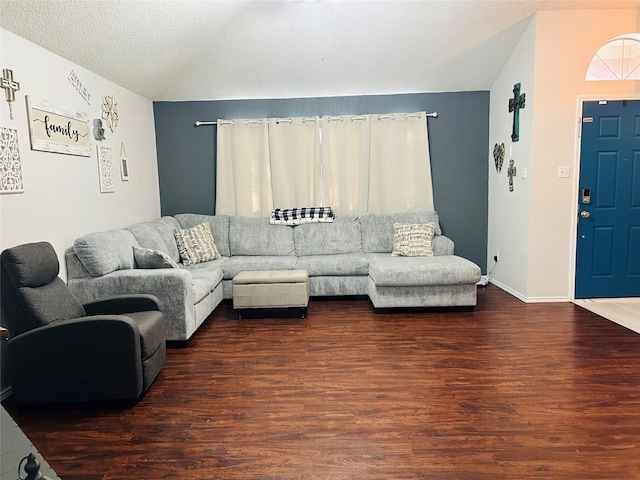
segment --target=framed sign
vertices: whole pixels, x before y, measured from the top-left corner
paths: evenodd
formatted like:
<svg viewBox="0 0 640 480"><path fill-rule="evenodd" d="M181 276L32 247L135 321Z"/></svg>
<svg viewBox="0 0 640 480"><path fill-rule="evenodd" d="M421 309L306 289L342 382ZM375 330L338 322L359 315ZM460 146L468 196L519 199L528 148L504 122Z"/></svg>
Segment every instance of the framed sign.
<svg viewBox="0 0 640 480"><path fill-rule="evenodd" d="M121 180L124 181L129 181L129 176L128 161L124 147L124 143L121 143L120 161L121 173Z"/></svg>
<svg viewBox="0 0 640 480"><path fill-rule="evenodd" d="M99 175L100 193L111 193L115 191L113 176L113 161L111 148L101 145L97 145L97 153L99 169Z"/></svg>
<svg viewBox="0 0 640 480"><path fill-rule="evenodd" d="M90 157L91 153L91 147L89 135L89 122L86 114L61 107L46 101L26 96L32 150L51 152Z"/></svg>
<svg viewBox="0 0 640 480"><path fill-rule="evenodd" d="M18 131L11 128L0 127L0 193L19 193L24 192L21 161L18 146Z"/></svg>

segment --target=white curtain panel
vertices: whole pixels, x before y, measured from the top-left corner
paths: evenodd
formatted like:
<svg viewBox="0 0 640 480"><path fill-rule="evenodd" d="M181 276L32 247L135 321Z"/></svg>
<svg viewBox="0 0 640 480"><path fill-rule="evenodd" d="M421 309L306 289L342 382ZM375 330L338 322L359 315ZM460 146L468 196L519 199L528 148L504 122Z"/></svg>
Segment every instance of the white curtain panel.
<svg viewBox="0 0 640 480"><path fill-rule="evenodd" d="M293 208L307 206L330 206L339 214L385 213L434 209L426 116L425 112L407 114L326 116L322 118L314 117L282 118L218 121L217 136L217 152L216 213L254 217L269 217L273 208Z"/></svg>
<svg viewBox="0 0 640 480"><path fill-rule="evenodd" d="M368 208L369 182L370 115L347 115L343 116L322 116L322 200L324 205L332 207L336 213L345 214L357 214L366 213Z"/></svg>
<svg viewBox="0 0 640 480"><path fill-rule="evenodd" d="M216 214L237 215L256 218L269 216L273 207L273 200L269 151L268 121L266 119L236 120L231 121L217 120L217 145L216 206L215 210Z"/></svg>
<svg viewBox="0 0 640 480"><path fill-rule="evenodd" d="M426 210L434 210L426 115L426 111L408 114L400 113L389 115L371 115L370 144L370 163L368 213L387 213Z"/></svg>
<svg viewBox="0 0 640 480"><path fill-rule="evenodd" d="M321 197L320 184L320 117L299 117L297 118L269 118L269 147L271 163L271 176L273 192L274 208L290 208L314 206L320 206Z"/></svg>

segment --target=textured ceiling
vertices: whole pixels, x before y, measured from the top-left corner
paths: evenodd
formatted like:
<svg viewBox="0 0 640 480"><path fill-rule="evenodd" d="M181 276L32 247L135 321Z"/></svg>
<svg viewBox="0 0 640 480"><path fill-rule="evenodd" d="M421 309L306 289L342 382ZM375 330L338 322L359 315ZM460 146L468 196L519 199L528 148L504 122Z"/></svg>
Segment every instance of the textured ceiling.
<svg viewBox="0 0 640 480"><path fill-rule="evenodd" d="M640 1L444 0L401 1L277 0L266 1L174 0L125 1L99 0L0 0L0 26L108 79L152 100L187 100L307 97L420 92L488 90L526 28L532 14L541 9L639 8Z"/></svg>

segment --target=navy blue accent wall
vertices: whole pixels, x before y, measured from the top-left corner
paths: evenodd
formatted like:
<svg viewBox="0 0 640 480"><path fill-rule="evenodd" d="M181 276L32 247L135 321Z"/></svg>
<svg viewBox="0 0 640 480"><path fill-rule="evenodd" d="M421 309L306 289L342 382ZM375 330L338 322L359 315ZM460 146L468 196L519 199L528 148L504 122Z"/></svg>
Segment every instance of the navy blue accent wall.
<svg viewBox="0 0 640 480"><path fill-rule="evenodd" d="M195 120L212 121L220 119L412 112L419 111L438 112L438 118L428 118L428 125L435 207L439 214L443 232L455 242L457 254L474 261L486 272L488 191L489 113L489 91L468 92L281 99L174 102L154 102L154 108L161 205L162 214L192 213L213 214L215 206L215 157L216 153L215 126L194 126Z"/></svg>

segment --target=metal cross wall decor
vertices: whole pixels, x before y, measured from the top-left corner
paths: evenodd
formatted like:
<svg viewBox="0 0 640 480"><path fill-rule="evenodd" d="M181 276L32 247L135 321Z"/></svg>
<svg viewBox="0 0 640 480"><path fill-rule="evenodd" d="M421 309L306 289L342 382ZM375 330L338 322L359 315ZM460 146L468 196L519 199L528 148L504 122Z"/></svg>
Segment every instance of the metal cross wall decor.
<svg viewBox="0 0 640 480"><path fill-rule="evenodd" d="M509 178L509 190L511 193L514 189L513 180L516 175L516 168L514 164L514 160L512 158L509 162L509 165L507 171L507 175Z"/></svg>
<svg viewBox="0 0 640 480"><path fill-rule="evenodd" d="M514 86L513 91L514 97L509 100L509 111L514 113L513 121L511 138L513 142L517 142L519 139L519 110L525 107L525 93L520 94L521 84L517 82Z"/></svg>
<svg viewBox="0 0 640 480"><path fill-rule="evenodd" d="M8 69L3 69L3 75L1 79L0 88L5 89L6 97L7 102L9 107L10 119L14 119L13 112L13 103L15 100L15 92L20 90L20 84L13 79L13 74L12 70Z"/></svg>

